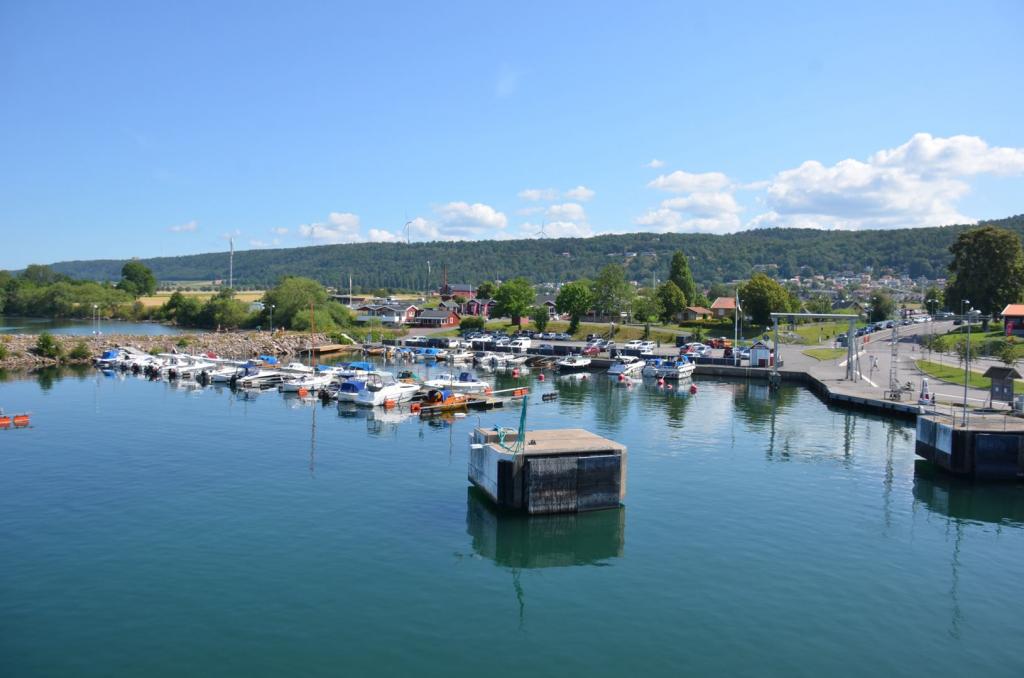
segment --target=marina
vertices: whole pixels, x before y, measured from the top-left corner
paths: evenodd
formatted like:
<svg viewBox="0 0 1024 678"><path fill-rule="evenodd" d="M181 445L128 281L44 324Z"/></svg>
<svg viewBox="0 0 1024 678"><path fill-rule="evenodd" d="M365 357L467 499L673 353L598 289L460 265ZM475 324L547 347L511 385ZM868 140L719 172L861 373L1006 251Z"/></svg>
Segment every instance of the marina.
<svg viewBox="0 0 1024 678"><path fill-rule="evenodd" d="M1019 554L1024 548L1024 517L1019 487L968 485L932 471L915 454L915 429L903 421L830 407L806 389L784 383L774 391L764 382L697 378L698 393L658 386L652 378L625 389L603 373L567 382L535 370L516 378L508 371L481 375L496 392L529 388L528 430L580 428L629 448L628 493L615 509L538 515L502 509L468 481L473 430L518 429L522 410L516 404L462 417L418 417L407 402L390 409L278 393L233 391L225 384L183 388L174 382L90 369L39 372L0 383L2 401L32 413L32 427L0 433L0 560L7 592L0 602L3 619L19 618L0 642L19 644L18 673L69 673L78 656L117 672L158 673L170 662L180 671L243 675L268 671L328 675L343 665L351 671L414 672L423 660L457 674L471 670L462 648L499 634L526 635L533 651L524 665L613 677L651 660L659 673L684 663L700 673L755 673L768 656L775 665L798 661L806 672L843 674L854 655L860 667L897 675L969 671L1010 676L1016 660L1011 609L986 602L993 587L1009 600L1024 595ZM587 643L611 610L635 620L620 644L565 658L563 643ZM256 639L298 627L307 628L295 646L251 644ZM417 363L405 368L374 363L376 369L411 371L422 380L451 368ZM157 636L189 650L153 653L145 639ZM415 655L394 654L393 633L418 647ZM499 643L492 652L496 661L511 662L518 653ZM122 640L115 646L99 641L113 632Z"/></svg>

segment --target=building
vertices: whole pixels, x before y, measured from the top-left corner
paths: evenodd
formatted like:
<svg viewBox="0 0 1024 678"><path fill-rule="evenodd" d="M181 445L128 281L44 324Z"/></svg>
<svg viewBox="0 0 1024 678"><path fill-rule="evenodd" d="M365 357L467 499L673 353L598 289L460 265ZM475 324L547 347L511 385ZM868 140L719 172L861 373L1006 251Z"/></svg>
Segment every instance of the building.
<svg viewBox="0 0 1024 678"><path fill-rule="evenodd" d="M427 327L447 327L459 325L460 319L460 315L453 310L440 308L421 310L416 316L415 321L418 326Z"/></svg>
<svg viewBox="0 0 1024 678"><path fill-rule="evenodd" d="M769 367L773 365L773 357L771 348L765 342L758 340L750 347L749 365L752 367Z"/></svg>
<svg viewBox="0 0 1024 678"><path fill-rule="evenodd" d="M449 300L455 297L462 297L468 300L476 297L476 289L473 285L459 284L449 284L445 281L438 290L442 300Z"/></svg>
<svg viewBox="0 0 1024 678"><path fill-rule="evenodd" d="M990 379L990 400L993 402L998 401L1012 403L1014 399L1014 380L1021 378L1021 374L1011 367L992 366L982 375L986 378Z"/></svg>
<svg viewBox="0 0 1024 678"><path fill-rule="evenodd" d="M394 304L364 304L356 309L356 321L361 322L368 322L377 321L383 324L410 324L414 322L420 309L416 305Z"/></svg>
<svg viewBox="0 0 1024 678"><path fill-rule="evenodd" d="M1019 336L1024 336L1024 304L1009 304L1001 312L1004 322L1006 336L1014 335Z"/></svg>
<svg viewBox="0 0 1024 678"><path fill-rule="evenodd" d="M710 309L700 306L688 306L682 311L681 315L684 322L691 321L702 321L713 317L713 313Z"/></svg>
<svg viewBox="0 0 1024 678"><path fill-rule="evenodd" d="M736 299L733 297L717 297L713 303L710 309L715 319L733 318L736 311Z"/></svg>
<svg viewBox="0 0 1024 678"><path fill-rule="evenodd" d="M463 315L467 315L478 316L486 318L491 316L491 312L496 303L493 299L489 300L473 298L469 300L463 306Z"/></svg>

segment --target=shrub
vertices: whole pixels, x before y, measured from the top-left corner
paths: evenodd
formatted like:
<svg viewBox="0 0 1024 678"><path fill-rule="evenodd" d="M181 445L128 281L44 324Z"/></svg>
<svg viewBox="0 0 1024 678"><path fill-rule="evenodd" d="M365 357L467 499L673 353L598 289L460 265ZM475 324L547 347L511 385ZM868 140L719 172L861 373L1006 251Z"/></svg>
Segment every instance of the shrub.
<svg viewBox="0 0 1024 678"><path fill-rule="evenodd" d="M63 355L64 351L63 347L52 335L47 332L43 332L39 336L36 343L35 350L36 354L44 357L58 359Z"/></svg>
<svg viewBox="0 0 1024 678"><path fill-rule="evenodd" d="M6 344L0 342L0 360L5 360L8 356L8 350Z"/></svg>
<svg viewBox="0 0 1024 678"><path fill-rule="evenodd" d="M466 316L460 320L460 330L465 331L472 331L484 329L486 322L484 318L479 316Z"/></svg>
<svg viewBox="0 0 1024 678"><path fill-rule="evenodd" d="M191 343L189 337L182 337L176 342L176 346L180 348L185 348Z"/></svg>
<svg viewBox="0 0 1024 678"><path fill-rule="evenodd" d="M90 352L88 347L84 341L79 341L71 350L68 354L69 359L77 361L82 361L90 358Z"/></svg>

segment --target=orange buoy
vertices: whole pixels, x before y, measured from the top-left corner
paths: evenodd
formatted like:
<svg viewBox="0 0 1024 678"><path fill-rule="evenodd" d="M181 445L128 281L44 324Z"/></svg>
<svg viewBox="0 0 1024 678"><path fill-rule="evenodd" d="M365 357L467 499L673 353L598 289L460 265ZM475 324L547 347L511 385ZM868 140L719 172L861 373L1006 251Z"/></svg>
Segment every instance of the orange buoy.
<svg viewBox="0 0 1024 678"><path fill-rule="evenodd" d="M383 405L386 409L390 409L394 408L396 404L395 400L391 399L385 399Z"/></svg>
<svg viewBox="0 0 1024 678"><path fill-rule="evenodd" d="M11 418L8 416L0 416L0 429L8 429L11 425Z"/></svg>
<svg viewBox="0 0 1024 678"><path fill-rule="evenodd" d="M304 397L308 396L309 392L305 387L301 387L298 391L299 398L300 397Z"/></svg>
<svg viewBox="0 0 1024 678"><path fill-rule="evenodd" d="M412 413L416 413L420 412L422 406L418 403L412 403L410 406L410 410Z"/></svg>
<svg viewBox="0 0 1024 678"><path fill-rule="evenodd" d="M14 425L16 427L25 427L29 425L29 415L25 414L20 415L15 415L13 419Z"/></svg>

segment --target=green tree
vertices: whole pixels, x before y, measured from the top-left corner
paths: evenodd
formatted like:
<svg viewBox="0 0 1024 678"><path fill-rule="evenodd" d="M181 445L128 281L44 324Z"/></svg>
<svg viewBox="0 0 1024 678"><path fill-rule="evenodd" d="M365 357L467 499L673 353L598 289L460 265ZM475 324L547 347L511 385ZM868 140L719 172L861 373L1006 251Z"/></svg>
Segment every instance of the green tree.
<svg viewBox="0 0 1024 678"><path fill-rule="evenodd" d="M669 280L658 287L657 293L661 308L661 318L663 322L668 323L678 318L680 314L684 311L687 305L687 301L684 294L674 281Z"/></svg>
<svg viewBox="0 0 1024 678"><path fill-rule="evenodd" d="M677 250L673 255L671 262L669 280L674 283L683 294L687 304L695 302L697 297L697 289L690 268L688 259L683 251Z"/></svg>
<svg viewBox="0 0 1024 678"><path fill-rule="evenodd" d="M468 315L460 319L460 330L464 332L471 331L482 330L485 326L486 323L484 317Z"/></svg>
<svg viewBox="0 0 1024 678"><path fill-rule="evenodd" d="M707 294L707 298L711 299L712 301L720 297L734 297L736 291L734 287L718 282L720 283L713 283L709 288Z"/></svg>
<svg viewBox="0 0 1024 678"><path fill-rule="evenodd" d="M135 297L151 295L156 291L157 280L151 270L140 262L133 260L125 263L122 268L120 281L118 287Z"/></svg>
<svg viewBox="0 0 1024 678"><path fill-rule="evenodd" d="M594 303L594 296L591 283L585 279L564 284L561 288L556 298L556 309L559 313L568 314L570 318L569 334L574 334L579 326L580 319L590 311Z"/></svg>
<svg viewBox="0 0 1024 678"><path fill-rule="evenodd" d="M64 353L64 349L61 343L57 340L49 333L44 331L39 335L34 349L36 354L43 357L58 359L62 357Z"/></svg>
<svg viewBox="0 0 1024 678"><path fill-rule="evenodd" d="M924 302L925 308L930 315L935 315L944 306L944 292L935 286L929 286L924 293Z"/></svg>
<svg viewBox="0 0 1024 678"><path fill-rule="evenodd" d="M260 324L268 325L271 304L275 307L273 312L275 326L297 329L296 323L306 330L309 326L308 319L311 304L315 307L323 307L327 304L328 298L326 289L317 281L307 278L295 276L284 277L276 286L266 292L264 299L264 309L265 321L261 315Z"/></svg>
<svg viewBox="0 0 1024 678"><path fill-rule="evenodd" d="M1008 304L1018 302L1024 294L1024 254L1018 234L992 225L963 231L949 249L954 257L948 268L952 274L947 284L945 295L948 308L958 309L962 300L968 300L973 307L986 313L997 314Z"/></svg>
<svg viewBox="0 0 1024 678"><path fill-rule="evenodd" d="M1009 367L1013 367L1020 358L1021 354L1020 348L1013 343L1006 342L998 349L997 356L1000 361Z"/></svg>
<svg viewBox="0 0 1024 678"><path fill-rule="evenodd" d="M536 330L542 332L546 330L550 317L550 316L547 306L535 306L529 309L529 316L533 322Z"/></svg>
<svg viewBox="0 0 1024 678"><path fill-rule="evenodd" d="M249 315L247 304L234 298L235 293L231 288L225 288L209 299L203 307L200 316L202 325L210 328L231 329L239 327L247 322Z"/></svg>
<svg viewBox="0 0 1024 678"><path fill-rule="evenodd" d="M634 292L631 284L626 280L623 267L616 264L608 264L601 271L593 285L594 295L594 308L599 315L615 319L624 311L630 308L631 302Z"/></svg>
<svg viewBox="0 0 1024 678"><path fill-rule="evenodd" d="M482 299L493 299L498 287L492 281L485 281L478 286L476 292L476 297Z"/></svg>
<svg viewBox="0 0 1024 678"><path fill-rule="evenodd" d="M21 279L31 284L40 286L51 284L59 280L61 276L51 269L48 265L30 264L26 268L20 275Z"/></svg>
<svg viewBox="0 0 1024 678"><path fill-rule="evenodd" d="M655 290L645 290L645 293L639 294L633 299L632 308L632 314L634 319L639 322L649 323L658 319L663 315L663 311L659 296Z"/></svg>
<svg viewBox="0 0 1024 678"><path fill-rule="evenodd" d="M806 305L808 312L826 314L832 313L832 302L827 296L818 294L814 296L806 302Z"/></svg>
<svg viewBox="0 0 1024 678"><path fill-rule="evenodd" d="M869 299L870 309L869 320L872 322L877 322L891 318L895 312L895 304L891 296L887 291L881 290L877 290L871 294Z"/></svg>
<svg viewBox="0 0 1024 678"><path fill-rule="evenodd" d="M527 279L521 277L503 283L498 289L494 297L496 303L493 313L493 317L510 317L515 325L520 325L522 317L526 315L536 299L536 291Z"/></svg>
<svg viewBox="0 0 1024 678"><path fill-rule="evenodd" d="M790 311L789 305L790 299L788 291L775 280L759 272L754 274L750 280L739 288L740 301L745 313L751 317L755 324L767 325L771 322L770 313L775 312L783 312Z"/></svg>

